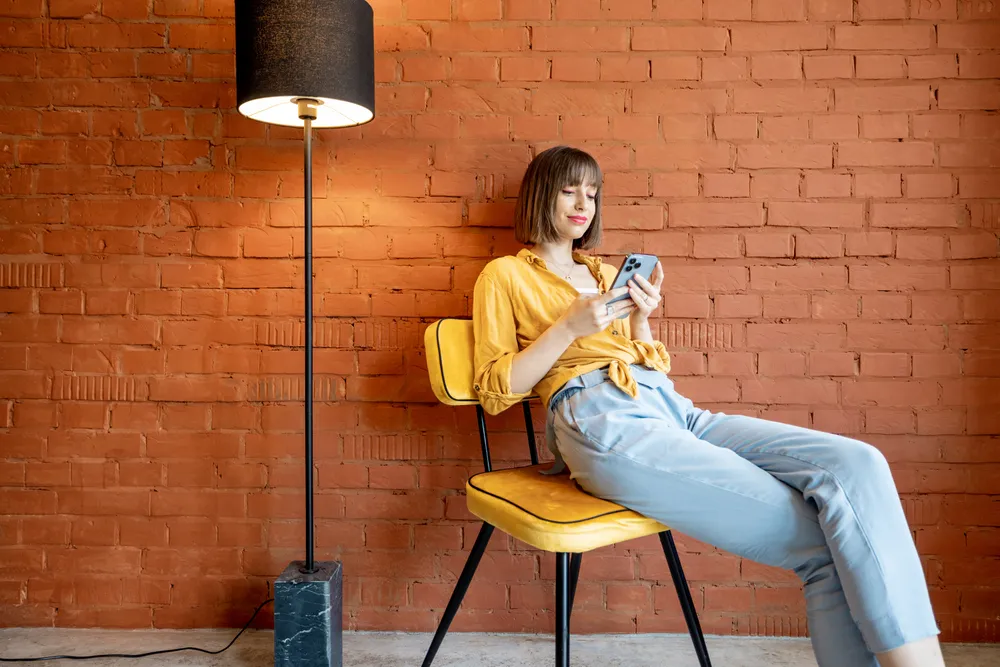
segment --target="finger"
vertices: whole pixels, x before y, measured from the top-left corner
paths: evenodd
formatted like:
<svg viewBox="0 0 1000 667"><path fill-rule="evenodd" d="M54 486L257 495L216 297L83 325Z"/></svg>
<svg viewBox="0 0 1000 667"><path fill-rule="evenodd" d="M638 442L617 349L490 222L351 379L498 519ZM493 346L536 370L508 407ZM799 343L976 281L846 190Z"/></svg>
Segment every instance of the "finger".
<svg viewBox="0 0 1000 667"><path fill-rule="evenodd" d="M648 309L650 306L650 301L651 297L645 292L637 287L633 287L630 291L630 295L633 302L641 308Z"/></svg>
<svg viewBox="0 0 1000 667"><path fill-rule="evenodd" d="M655 298L659 296L659 291L658 287L651 283L645 278L641 276L637 276L637 278L642 280L639 284L642 288L644 292Z"/></svg>
<svg viewBox="0 0 1000 667"><path fill-rule="evenodd" d="M625 287L617 288L609 291L599 298L602 303L606 303L620 296L628 293L628 288L626 285Z"/></svg>
<svg viewBox="0 0 1000 667"><path fill-rule="evenodd" d="M615 306L618 311L624 313L639 308L638 304L633 300L626 300Z"/></svg>
<svg viewBox="0 0 1000 667"><path fill-rule="evenodd" d="M633 283L641 293L649 296L655 298L658 294L656 290L646 279L641 276L636 276L637 280Z"/></svg>
<svg viewBox="0 0 1000 667"><path fill-rule="evenodd" d="M662 263L658 262L655 268L652 276L654 285L659 288L662 283L664 277L664 273L662 267Z"/></svg>

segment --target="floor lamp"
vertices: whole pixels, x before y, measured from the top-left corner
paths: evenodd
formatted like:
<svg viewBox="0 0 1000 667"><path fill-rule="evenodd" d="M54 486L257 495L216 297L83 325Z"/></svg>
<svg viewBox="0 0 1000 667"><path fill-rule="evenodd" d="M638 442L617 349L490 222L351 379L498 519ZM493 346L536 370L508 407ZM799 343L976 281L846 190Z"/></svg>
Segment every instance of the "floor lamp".
<svg viewBox="0 0 1000 667"><path fill-rule="evenodd" d="M237 103L240 114L267 123L304 128L305 396L305 560L291 562L275 582L275 665L342 666L342 567L340 561L314 561L313 468L313 284L312 255L312 129L355 126L369 122L374 116L374 57L373 10L365 0L237 0L235 8Z"/></svg>

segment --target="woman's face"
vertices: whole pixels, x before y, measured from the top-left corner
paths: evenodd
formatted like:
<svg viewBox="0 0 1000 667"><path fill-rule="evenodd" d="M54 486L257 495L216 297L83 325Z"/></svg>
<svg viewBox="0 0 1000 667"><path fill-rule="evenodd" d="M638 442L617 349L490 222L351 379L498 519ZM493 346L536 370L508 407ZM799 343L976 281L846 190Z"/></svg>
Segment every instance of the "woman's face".
<svg viewBox="0 0 1000 667"><path fill-rule="evenodd" d="M574 240L581 238L590 226L595 216L597 186L589 183L578 185L567 185L557 192L554 225L561 239Z"/></svg>

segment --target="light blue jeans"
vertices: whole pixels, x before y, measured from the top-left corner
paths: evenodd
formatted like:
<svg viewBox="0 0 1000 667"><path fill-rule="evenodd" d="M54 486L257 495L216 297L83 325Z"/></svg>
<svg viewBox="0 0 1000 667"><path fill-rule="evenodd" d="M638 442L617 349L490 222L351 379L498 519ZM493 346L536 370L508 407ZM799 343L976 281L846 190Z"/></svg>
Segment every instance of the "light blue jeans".
<svg viewBox="0 0 1000 667"><path fill-rule="evenodd" d="M635 400L612 383L603 368L568 381L549 402L547 441L584 490L637 511L685 534L745 558L794 571L803 582L812 645L820 667L863 667L879 665L874 655L938 633L921 564L887 462L875 447L854 439L763 419L703 410L675 391L673 382L664 374L635 364L631 368L640 390Z"/></svg>

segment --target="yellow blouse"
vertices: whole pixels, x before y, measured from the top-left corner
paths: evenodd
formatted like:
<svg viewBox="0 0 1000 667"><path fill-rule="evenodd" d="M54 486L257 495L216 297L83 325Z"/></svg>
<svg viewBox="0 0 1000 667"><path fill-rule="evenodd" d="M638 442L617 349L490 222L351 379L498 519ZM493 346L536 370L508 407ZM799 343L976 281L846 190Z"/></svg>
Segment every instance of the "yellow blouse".
<svg viewBox="0 0 1000 667"><path fill-rule="evenodd" d="M478 278L474 289L473 317L475 344L475 387L485 411L495 415L521 401L531 393L519 394L511 392L512 357L533 342L563 315L579 294L572 285L548 269L544 260L525 248L513 256L506 256L490 261ZM604 331L578 339L568 347L555 364L533 389L546 405L559 388L572 378L600 368L609 367L609 376L615 384L633 397L638 396L638 388L628 366L635 363L666 373L670 370L670 358L662 343L632 340L629 319L625 317L615 321ZM614 266L603 264L601 258L574 253L576 261L586 264L598 283L601 295L607 292L617 272Z"/></svg>

